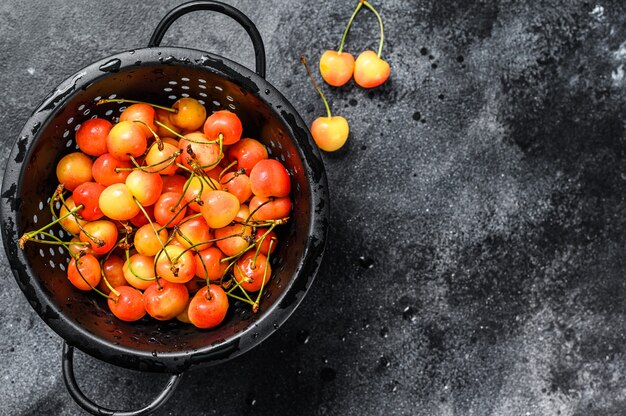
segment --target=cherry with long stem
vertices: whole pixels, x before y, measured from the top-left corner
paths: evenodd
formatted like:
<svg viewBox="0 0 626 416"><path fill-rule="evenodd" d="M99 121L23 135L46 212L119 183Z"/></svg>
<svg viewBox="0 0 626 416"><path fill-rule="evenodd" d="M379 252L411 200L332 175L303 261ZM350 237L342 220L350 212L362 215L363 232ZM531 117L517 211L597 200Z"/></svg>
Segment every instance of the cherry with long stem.
<svg viewBox="0 0 626 416"><path fill-rule="evenodd" d="M390 72L390 67L388 63L381 58L384 39L384 28L381 16L375 8L367 1L363 1L362 4L371 11L373 12L378 20L380 28L380 40L377 54L371 50L367 50L361 53L356 59L354 69L354 81L360 86L366 88L374 88L384 83L389 78Z"/></svg>
<svg viewBox="0 0 626 416"><path fill-rule="evenodd" d="M344 145L349 135L349 126L345 118L341 116L332 116L329 105L324 95L314 79L307 63L306 57L303 54L300 58L306 69L306 71L314 87L323 100L327 113L327 117L319 117L311 124L311 132L314 139L319 148L325 151L336 151Z"/></svg>

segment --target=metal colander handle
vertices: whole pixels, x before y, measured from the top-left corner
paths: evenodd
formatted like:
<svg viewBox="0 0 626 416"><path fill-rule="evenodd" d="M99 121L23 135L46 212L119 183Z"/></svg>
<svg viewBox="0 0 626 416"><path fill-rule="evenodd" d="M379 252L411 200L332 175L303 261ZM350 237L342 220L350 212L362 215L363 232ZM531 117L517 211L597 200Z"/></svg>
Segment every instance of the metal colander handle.
<svg viewBox="0 0 626 416"><path fill-rule="evenodd" d="M266 75L266 61L264 45L260 34L253 22L244 14L236 8L218 1L206 0L195 0L181 5L173 9L160 21L150 39L148 46L153 47L159 46L165 33L174 21L189 12L202 10L219 12L232 18L244 28L250 37L254 46L256 67L256 73L264 79Z"/></svg>
<svg viewBox="0 0 626 416"><path fill-rule="evenodd" d="M74 348L65 342L63 343L63 352L62 367L64 380L68 391L77 404L90 413L94 415L105 416L136 416L147 415L153 412L162 406L170 397L180 382L182 373L172 375L163 390L150 403L139 409L132 411L111 410L103 407L95 403L83 394L75 380L73 368L73 358Z"/></svg>

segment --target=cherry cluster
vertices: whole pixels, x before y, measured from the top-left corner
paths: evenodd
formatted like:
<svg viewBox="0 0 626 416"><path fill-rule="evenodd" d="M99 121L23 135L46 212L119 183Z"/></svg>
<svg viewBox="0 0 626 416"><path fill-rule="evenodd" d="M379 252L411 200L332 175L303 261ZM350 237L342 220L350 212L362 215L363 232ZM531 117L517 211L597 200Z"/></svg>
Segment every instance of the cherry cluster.
<svg viewBox="0 0 626 416"><path fill-rule="evenodd" d="M367 0L359 0L343 34L338 51L330 50L325 51L320 58L319 69L322 77L327 84L336 87L341 87L347 83L353 78L358 85L364 88L373 88L381 85L389 78L391 65L381 58L384 39L384 29L381 16ZM327 116L322 116L315 119L311 126L311 132L314 139L319 148L328 152L335 151L343 147L349 136L349 124L343 116L332 116L330 107L324 95L315 82L306 62L305 56L300 57L315 88L320 95L326 108ZM344 44L350 28L356 16L363 6L373 12L378 20L380 28L380 41L377 54L371 50L364 51L355 60L352 54L343 50Z"/></svg>
<svg viewBox="0 0 626 416"><path fill-rule="evenodd" d="M103 118L92 118L82 123L76 132L76 142L80 151L64 155L55 167L59 184L49 202L54 221L36 230L25 233L19 240L22 249L27 242L58 245L65 248L71 257L67 270L67 278L79 290L96 292L105 297L112 313L122 321L137 321L147 314L158 320L178 319L201 328L209 328L220 324L227 315L230 297L250 304L253 312L257 313L263 290L272 276L270 258L279 243L274 228L288 221L291 209L291 185L289 173L280 161L269 158L267 148L254 138L242 138L243 124L235 113L225 110L215 112L208 116L204 105L192 98L181 98L169 107L122 99L99 100L98 105L113 102L130 104L115 123ZM65 242L48 229L58 223L71 237Z"/></svg>

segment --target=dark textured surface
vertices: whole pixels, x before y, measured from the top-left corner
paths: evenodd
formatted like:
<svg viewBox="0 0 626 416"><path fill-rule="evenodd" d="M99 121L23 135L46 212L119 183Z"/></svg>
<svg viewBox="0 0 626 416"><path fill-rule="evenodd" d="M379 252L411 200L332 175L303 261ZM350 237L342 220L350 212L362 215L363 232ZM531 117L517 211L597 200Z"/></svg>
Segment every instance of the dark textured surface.
<svg viewBox="0 0 626 416"><path fill-rule="evenodd" d="M379 7L388 28L384 54L392 65L392 80L378 90L364 91L352 85L328 92L334 111L350 120L352 133L345 150L325 156L333 203L331 229L325 261L315 283L302 305L278 332L253 351L221 366L187 373L177 393L159 414L358 415L621 415L626 413L625 366L626 287L624 276L626 161L626 78L626 5L621 1L588 2L573 0L536 2L422 1L387 1ZM5 158L25 120L48 92L78 68L110 54L146 44L154 26L171 6L170 2L21 2L10 0L0 3L1 158ZM0 343L0 414L81 414L66 392L60 374L61 341L34 313L17 288L2 252ZM335 47L355 2L262 2L233 2L255 21L266 43L269 79L310 122L324 110L307 81L297 55L305 52L314 63L323 49ZM79 354L76 367L81 387L104 404L127 409L147 400L167 378L116 369ZM206 48L251 66L253 54L245 33L228 20L202 13L184 18L167 33L164 43ZM347 42L350 52L377 45L375 18L363 12Z"/></svg>

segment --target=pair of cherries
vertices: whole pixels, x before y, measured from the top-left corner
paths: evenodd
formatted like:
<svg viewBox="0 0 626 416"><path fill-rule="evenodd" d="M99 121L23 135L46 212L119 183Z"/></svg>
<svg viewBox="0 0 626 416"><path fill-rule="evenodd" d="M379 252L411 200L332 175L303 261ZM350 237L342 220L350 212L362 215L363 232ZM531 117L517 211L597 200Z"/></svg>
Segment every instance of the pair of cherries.
<svg viewBox="0 0 626 416"><path fill-rule="evenodd" d="M374 88L384 83L388 78L390 74L390 67L388 63L381 58L383 42L384 42L384 32L382 20L379 14L371 4L364 0L360 0L348 23L343 35L338 51L330 50L325 51L320 59L319 68L323 79L330 85L337 87L344 86L353 76L356 83L363 88ZM352 54L343 51L345 40L356 15L364 6L372 11L377 17L380 27L381 33L378 54L371 50L367 50L361 53L355 60Z"/></svg>
<svg viewBox="0 0 626 416"><path fill-rule="evenodd" d="M330 50L325 51L320 60L319 67L322 77L329 85L337 87L344 86L353 76L356 83L363 88L373 88L382 84L388 79L390 72L390 65L381 58L382 48L384 40L384 31L381 17L371 4L364 0L360 0L349 21L342 38L338 51ZM311 132L314 139L319 148L328 152L340 149L345 143L349 135L349 126L347 120L341 116L332 116L328 103L321 90L316 84L306 63L306 59L302 55L301 59L314 86L322 98L326 108L327 116L318 117L311 125ZM355 60L352 54L343 51L345 40L354 19L363 6L372 11L378 19L381 33L378 54L371 50L364 51Z"/></svg>

